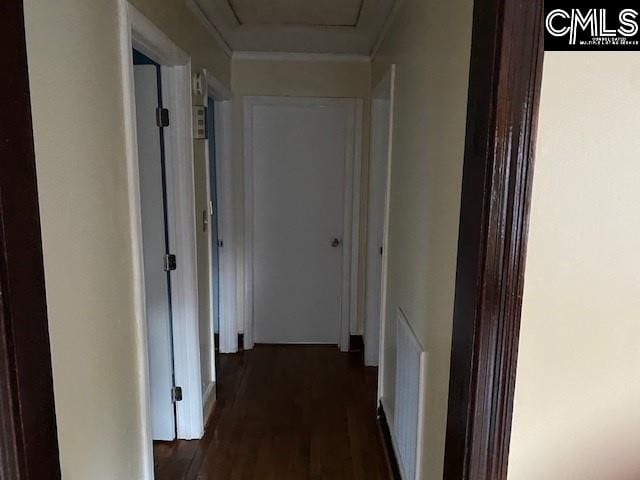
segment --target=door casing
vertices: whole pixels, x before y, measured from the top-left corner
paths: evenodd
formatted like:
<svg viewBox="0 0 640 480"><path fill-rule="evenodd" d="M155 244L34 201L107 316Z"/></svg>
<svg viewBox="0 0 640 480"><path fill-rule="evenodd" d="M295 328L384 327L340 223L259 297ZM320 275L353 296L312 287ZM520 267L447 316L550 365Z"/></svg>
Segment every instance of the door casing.
<svg viewBox="0 0 640 480"><path fill-rule="evenodd" d="M236 319L237 305L236 299L237 283L236 267L237 263L237 256L235 246L235 238L234 219L236 215L236 208L234 200L232 170L233 161L232 148L233 109L231 92L218 80L210 73L205 70L203 74L206 80L206 92L204 96L214 99L215 113L215 145L217 201L218 213L218 237L223 244L219 251L219 331L220 343L219 347L221 353L236 353L238 349L238 328ZM208 141L205 146L207 161L207 178L209 178L211 160ZM207 183L207 199L212 198L209 183ZM213 298L209 303L213 307ZM210 237L207 242L212 245ZM208 252L211 259L212 252Z"/></svg>
<svg viewBox="0 0 640 480"><path fill-rule="evenodd" d="M172 272L172 298L174 345L174 368L176 385L182 386L183 400L176 404L177 437L181 439L199 439L204 432L199 339L196 249L195 234L196 230L193 161L193 145L191 125L191 58L178 47L156 26L125 0L119 0L120 52L120 68L122 74L130 222L133 265L137 358L139 376L140 402L139 408L142 413L141 442L145 447L144 479L153 479L153 447L150 430L148 353L146 324L139 186L138 151L136 136L132 50L136 49L161 65L163 84L163 105L170 110L170 125L165 132L168 221L170 243L178 260L178 269Z"/></svg>
<svg viewBox="0 0 640 480"><path fill-rule="evenodd" d="M371 121L372 122L370 148L367 238L367 248L364 329L364 357L366 365L379 367L378 388L379 401L382 392L384 352L385 345L387 265L388 260L387 251L389 232L389 196L391 181L391 168L393 133L393 121L395 86L395 65L391 65L388 70L373 91ZM386 135L386 151L380 151L378 135ZM376 174L380 176L381 183L376 183ZM383 114L387 118L380 118Z"/></svg>

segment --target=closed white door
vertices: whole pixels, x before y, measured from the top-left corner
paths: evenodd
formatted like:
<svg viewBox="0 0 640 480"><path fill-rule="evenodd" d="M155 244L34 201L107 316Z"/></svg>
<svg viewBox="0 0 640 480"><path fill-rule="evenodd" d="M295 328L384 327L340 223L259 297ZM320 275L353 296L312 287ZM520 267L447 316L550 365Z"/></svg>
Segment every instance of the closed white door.
<svg viewBox="0 0 640 480"><path fill-rule="evenodd" d="M341 319L345 176L345 165L348 152L349 107L336 102L300 101L254 105L251 110L251 145L253 200L253 312L255 341L259 343L304 343L339 344Z"/></svg>
<svg viewBox="0 0 640 480"><path fill-rule="evenodd" d="M137 137L138 146L143 245L144 274L151 403L152 436L154 440L175 440L175 418L172 398L173 378L172 339L171 316L169 297L170 288L168 275L164 268L164 257L167 249L164 196L161 133L156 121L156 109L159 105L158 74L157 67L153 65L134 65Z"/></svg>

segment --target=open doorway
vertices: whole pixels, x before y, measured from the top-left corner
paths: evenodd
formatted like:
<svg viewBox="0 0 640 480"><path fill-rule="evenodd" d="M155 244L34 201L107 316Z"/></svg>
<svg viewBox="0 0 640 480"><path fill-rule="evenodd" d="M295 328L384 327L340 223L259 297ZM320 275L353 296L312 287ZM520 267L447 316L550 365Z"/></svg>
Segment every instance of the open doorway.
<svg viewBox="0 0 640 480"><path fill-rule="evenodd" d="M236 353L238 349L238 328L236 316L236 261L234 218L236 214L233 183L232 131L232 93L214 76L205 70L201 73L195 75L202 81L202 89L197 93L198 101L206 110L206 122L207 134L203 142L206 161L206 189L207 207L206 212L202 212L205 223L211 227L206 229L207 237L210 286L209 292L212 328L213 328L215 349L221 353Z"/></svg>
<svg viewBox="0 0 640 480"><path fill-rule="evenodd" d="M168 220L166 156L165 147L165 128L169 126L169 110L163 107L162 76L160 65L137 50L133 50L136 114L136 125L138 152L144 276L150 394L151 425L152 437L155 441L173 441L177 436L175 402L181 400L182 394L181 387L175 383L174 360L174 342L171 294L171 272L177 268L176 256L171 251Z"/></svg>
<svg viewBox="0 0 640 480"><path fill-rule="evenodd" d="M220 355L238 352L238 338L235 315L236 285L233 227L233 207L231 171L231 93L212 75L205 71L195 76L203 87L197 92L198 102L205 108L206 126L206 138L202 139L206 161L206 209L202 211L203 225L207 240L209 289L209 304L210 318L205 330L211 334L210 348L201 352L203 366L207 361L211 365L209 391L204 391L204 412L206 424L213 410L221 378L218 371L220 364Z"/></svg>
<svg viewBox="0 0 640 480"><path fill-rule="evenodd" d="M211 217L209 223L209 235L211 283L211 311L214 334L214 342L215 352L219 351L220 313L220 274L219 270L220 262L219 258L220 250L224 245L224 241L220 239L219 232L220 215L217 197L217 169L215 124L216 126L215 101L211 96L207 95L207 109L206 113L207 117L207 138L208 154L207 158L208 162L209 210L208 214Z"/></svg>
<svg viewBox="0 0 640 480"><path fill-rule="evenodd" d="M189 57L139 12L126 2L121 2L120 30L125 112L129 189L136 310L138 355L143 418L141 443L145 445L147 477L151 478L153 470L153 440L197 439L203 436L204 423L198 316L198 305L192 132L191 125L191 70Z"/></svg>

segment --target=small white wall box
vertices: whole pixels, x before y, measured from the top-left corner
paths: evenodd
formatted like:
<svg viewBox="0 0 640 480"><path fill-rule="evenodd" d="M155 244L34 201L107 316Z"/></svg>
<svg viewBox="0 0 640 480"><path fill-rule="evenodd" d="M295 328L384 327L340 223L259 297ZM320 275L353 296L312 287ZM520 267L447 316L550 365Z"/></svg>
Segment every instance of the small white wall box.
<svg viewBox="0 0 640 480"><path fill-rule="evenodd" d="M193 133L194 139L207 139L207 124L206 120L207 114L207 108L203 106L193 106Z"/></svg>

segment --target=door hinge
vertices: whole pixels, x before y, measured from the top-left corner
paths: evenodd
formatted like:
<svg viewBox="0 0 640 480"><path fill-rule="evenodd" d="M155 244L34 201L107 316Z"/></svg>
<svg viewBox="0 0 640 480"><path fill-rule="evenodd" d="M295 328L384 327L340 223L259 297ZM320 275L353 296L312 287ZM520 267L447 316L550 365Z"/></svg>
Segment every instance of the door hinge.
<svg viewBox="0 0 640 480"><path fill-rule="evenodd" d="M177 269L177 259L175 254L166 254L164 257L164 270L167 272L172 271Z"/></svg>
<svg viewBox="0 0 640 480"><path fill-rule="evenodd" d="M165 108L157 108L156 111L156 122L158 127L168 127L170 123L169 120L169 110Z"/></svg>
<svg viewBox="0 0 640 480"><path fill-rule="evenodd" d="M171 392L172 398L172 402L174 403L179 402L183 400L183 397L182 388L178 386L174 386L176 387L173 387Z"/></svg>
<svg viewBox="0 0 640 480"><path fill-rule="evenodd" d="M213 201L210 200L208 204L209 211L209 215L212 216L214 216L215 213L213 205Z"/></svg>

